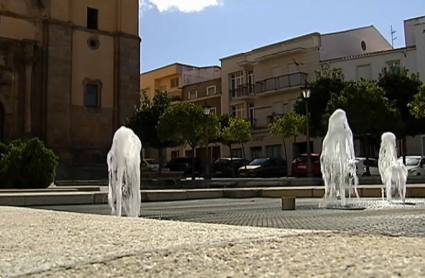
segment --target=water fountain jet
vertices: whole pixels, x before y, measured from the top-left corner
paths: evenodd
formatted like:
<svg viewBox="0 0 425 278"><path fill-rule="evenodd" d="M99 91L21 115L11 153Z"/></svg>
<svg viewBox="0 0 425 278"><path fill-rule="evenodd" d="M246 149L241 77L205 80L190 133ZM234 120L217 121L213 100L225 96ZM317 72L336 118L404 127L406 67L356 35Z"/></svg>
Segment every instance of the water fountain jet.
<svg viewBox="0 0 425 278"><path fill-rule="evenodd" d="M385 199L384 194L384 190L385 192L387 201L391 201L393 193L397 188L399 195L403 203L405 203L406 188L406 184L408 172L403 162L397 159L396 141L396 137L393 133L389 132L384 132L381 137L381 142L379 154L378 164L381 180L384 186L381 192L383 201Z"/></svg>
<svg viewBox="0 0 425 278"><path fill-rule="evenodd" d="M336 201L339 196L340 198L342 206L346 206L346 194L348 189L349 197L351 199L351 192L354 191L358 201L359 197L357 189L358 181L356 169L355 155L353 141L353 135L348 123L345 111L341 109L336 109L329 119L328 128L327 133L323 141L322 152L320 157L322 177L324 182L325 192L323 199L320 203L320 207L326 207L331 203Z"/></svg>
<svg viewBox="0 0 425 278"><path fill-rule="evenodd" d="M141 160L140 155L142 147L140 140L131 129L121 126L115 133L113 139L112 146L107 156L109 184L108 203L112 210L112 215L122 216L122 209L124 210L124 214L130 217L138 217L140 213L141 198L140 191L140 166Z"/></svg>

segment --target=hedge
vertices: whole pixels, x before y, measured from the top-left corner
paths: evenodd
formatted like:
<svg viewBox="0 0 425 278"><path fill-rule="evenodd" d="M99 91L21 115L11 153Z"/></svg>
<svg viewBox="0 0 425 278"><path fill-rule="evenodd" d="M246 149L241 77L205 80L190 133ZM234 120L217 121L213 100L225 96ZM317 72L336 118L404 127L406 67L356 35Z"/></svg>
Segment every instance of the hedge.
<svg viewBox="0 0 425 278"><path fill-rule="evenodd" d="M0 188L13 188L18 189L41 188L46 188L54 181L56 174L56 170L58 163L58 158L52 150L45 147L43 142L36 138L34 138L27 141L15 140L8 144L0 143Z"/></svg>

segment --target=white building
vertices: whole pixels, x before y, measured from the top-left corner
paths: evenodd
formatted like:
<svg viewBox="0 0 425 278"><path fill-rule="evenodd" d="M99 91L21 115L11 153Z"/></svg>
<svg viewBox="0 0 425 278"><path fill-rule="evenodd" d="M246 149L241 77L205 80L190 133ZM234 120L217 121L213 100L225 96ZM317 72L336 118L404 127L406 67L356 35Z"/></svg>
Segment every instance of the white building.
<svg viewBox="0 0 425 278"><path fill-rule="evenodd" d="M400 48L383 50L379 51L337 58L323 59L321 63L329 64L331 68L340 69L347 80L358 80L361 78L366 78L377 79L380 73L384 67L395 66L401 66L405 67L412 73L419 73L420 78L425 84L425 16L421 17L404 20L405 47ZM425 135L407 139L407 155L414 155L425 154Z"/></svg>

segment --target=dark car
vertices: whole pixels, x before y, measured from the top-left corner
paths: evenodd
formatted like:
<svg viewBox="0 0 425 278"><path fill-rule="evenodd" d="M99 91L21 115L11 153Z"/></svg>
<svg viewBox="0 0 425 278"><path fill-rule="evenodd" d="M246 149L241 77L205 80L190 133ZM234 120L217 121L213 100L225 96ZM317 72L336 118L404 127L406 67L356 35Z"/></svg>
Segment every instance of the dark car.
<svg viewBox="0 0 425 278"><path fill-rule="evenodd" d="M221 158L217 160L216 160L213 165L213 172L215 176L228 177L237 176L238 170L241 166L248 165L249 161L245 159L241 158Z"/></svg>
<svg viewBox="0 0 425 278"><path fill-rule="evenodd" d="M307 154L301 154L297 156L297 157L292 163L292 176L298 177L307 176L307 158L308 158ZM311 171L314 177L315 176L321 176L320 161L320 155L316 153L311 153Z"/></svg>
<svg viewBox="0 0 425 278"><path fill-rule="evenodd" d="M192 157L178 157L174 159L164 165L164 168L168 168L170 172L182 172L186 175L192 175ZM199 176L202 172L202 168L200 159L197 157L195 157L195 175Z"/></svg>
<svg viewBox="0 0 425 278"><path fill-rule="evenodd" d="M285 160L279 157L266 157L264 158L259 158L255 159L247 165L240 167L238 171L238 175L242 177L282 177L287 175L287 164Z"/></svg>

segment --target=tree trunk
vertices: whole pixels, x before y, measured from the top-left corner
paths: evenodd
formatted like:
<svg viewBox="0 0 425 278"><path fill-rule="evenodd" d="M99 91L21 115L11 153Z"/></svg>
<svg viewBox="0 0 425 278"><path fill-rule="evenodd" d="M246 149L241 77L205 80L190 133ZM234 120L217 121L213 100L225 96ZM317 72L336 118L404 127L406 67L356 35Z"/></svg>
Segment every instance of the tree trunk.
<svg viewBox="0 0 425 278"><path fill-rule="evenodd" d="M160 148L158 150L158 162L159 164L158 177L161 177L163 165L163 150L164 149Z"/></svg>
<svg viewBox="0 0 425 278"><path fill-rule="evenodd" d="M403 159L403 163L406 164L406 159L407 147L406 136L404 136L402 141L402 145Z"/></svg>
<svg viewBox="0 0 425 278"><path fill-rule="evenodd" d="M231 144L226 145L229 147L230 157L230 166L231 164L233 168L233 162L232 164L233 158ZM235 176L235 169L232 168L231 170L232 172L232 178L236 177Z"/></svg>
<svg viewBox="0 0 425 278"><path fill-rule="evenodd" d="M245 143L241 143L243 152L243 158L246 159L245 151L244 144ZM247 169L246 166L247 166L245 163L245 171Z"/></svg>
<svg viewBox="0 0 425 278"><path fill-rule="evenodd" d="M368 135L366 135L364 136L365 144L365 151L366 161L365 159L366 165L366 176L370 176L369 159L369 148L368 139Z"/></svg>
<svg viewBox="0 0 425 278"><path fill-rule="evenodd" d="M192 180L195 180L195 147L197 146L192 146Z"/></svg>
<svg viewBox="0 0 425 278"><path fill-rule="evenodd" d="M283 144L284 148L284 152L286 163L286 167L288 167L287 164L288 166L288 161L287 148L285 140L286 139L282 137ZM289 171L287 171L287 177L289 177Z"/></svg>

